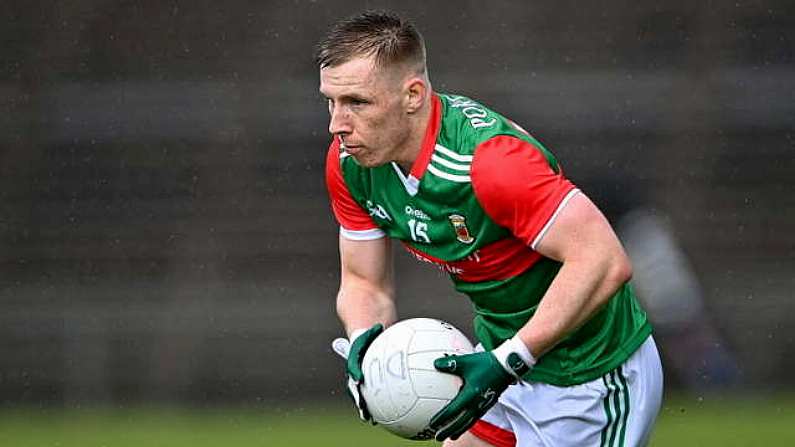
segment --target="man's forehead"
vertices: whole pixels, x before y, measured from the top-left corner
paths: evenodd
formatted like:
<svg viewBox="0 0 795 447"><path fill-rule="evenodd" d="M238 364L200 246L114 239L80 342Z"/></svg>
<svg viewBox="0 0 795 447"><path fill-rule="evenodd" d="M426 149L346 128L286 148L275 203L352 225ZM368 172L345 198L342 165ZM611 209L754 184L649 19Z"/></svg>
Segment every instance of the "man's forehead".
<svg viewBox="0 0 795 447"><path fill-rule="evenodd" d="M337 85L339 86L365 84L369 84L375 81L375 76L377 72L374 62L371 57L357 57L335 66L321 68L320 72L321 80L321 89L323 85L333 86Z"/></svg>

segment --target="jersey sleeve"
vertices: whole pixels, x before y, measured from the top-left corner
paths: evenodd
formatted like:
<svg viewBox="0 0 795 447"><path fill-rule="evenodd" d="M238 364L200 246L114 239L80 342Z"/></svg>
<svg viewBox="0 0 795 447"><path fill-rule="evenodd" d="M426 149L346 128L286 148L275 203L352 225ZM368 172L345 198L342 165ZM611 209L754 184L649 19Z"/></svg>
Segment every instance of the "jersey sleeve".
<svg viewBox="0 0 795 447"><path fill-rule="evenodd" d="M476 149L471 168L471 181L476 197L488 215L498 224L508 229L518 238L534 250L560 211L579 190L565 177L560 169L556 170L552 168L543 151L534 144L512 136L500 135L481 143Z"/></svg>
<svg viewBox="0 0 795 447"><path fill-rule="evenodd" d="M370 240L384 237L385 233L375 224L371 217L352 197L343 177L340 164L339 142L335 139L330 146L327 154L326 165L326 184L332 211L340 227L340 234L348 239L355 240Z"/></svg>

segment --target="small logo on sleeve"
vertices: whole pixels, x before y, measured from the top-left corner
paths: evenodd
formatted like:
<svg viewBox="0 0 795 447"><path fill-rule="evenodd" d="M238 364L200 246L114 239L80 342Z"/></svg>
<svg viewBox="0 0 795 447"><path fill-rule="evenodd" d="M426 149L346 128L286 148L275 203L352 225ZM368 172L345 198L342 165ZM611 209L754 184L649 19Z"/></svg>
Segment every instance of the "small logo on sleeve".
<svg viewBox="0 0 795 447"><path fill-rule="evenodd" d="M474 237L472 237L466 224L466 219L464 216L457 214L452 214L448 216L448 217L454 229L458 241L466 244L470 244L474 241Z"/></svg>
<svg viewBox="0 0 795 447"><path fill-rule="evenodd" d="M373 203L371 200L367 200L366 205L370 216L373 216L383 220L392 221L392 219L382 205Z"/></svg>

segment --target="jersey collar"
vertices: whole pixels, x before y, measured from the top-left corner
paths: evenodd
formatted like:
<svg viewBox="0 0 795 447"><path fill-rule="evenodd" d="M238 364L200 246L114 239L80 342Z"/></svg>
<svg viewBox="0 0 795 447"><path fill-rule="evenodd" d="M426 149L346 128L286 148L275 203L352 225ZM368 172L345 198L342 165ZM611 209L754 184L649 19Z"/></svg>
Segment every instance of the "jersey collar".
<svg viewBox="0 0 795 447"><path fill-rule="evenodd" d="M442 107L441 106L441 101L435 93L431 93L431 112L430 117L422 143L422 147L418 156L414 162L410 171L410 176L419 180L425 172L430 160L436 144L440 129Z"/></svg>
<svg viewBox="0 0 795 447"><path fill-rule="evenodd" d="M435 148L440 128L442 107L441 102L436 94L432 92L431 99L431 113L422 142L420 151L412 166L408 176L405 175L396 162L391 163L396 173L402 182L407 193L411 196L415 196L418 192L420 180L428 165Z"/></svg>

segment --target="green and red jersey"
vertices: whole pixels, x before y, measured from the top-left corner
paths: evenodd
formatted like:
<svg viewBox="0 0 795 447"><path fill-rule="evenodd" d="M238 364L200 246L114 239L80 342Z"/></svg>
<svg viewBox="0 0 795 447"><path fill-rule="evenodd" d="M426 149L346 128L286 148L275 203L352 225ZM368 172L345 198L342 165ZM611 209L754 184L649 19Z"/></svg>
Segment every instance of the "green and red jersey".
<svg viewBox="0 0 795 447"><path fill-rule="evenodd" d="M536 140L510 120L466 97L435 93L432 100L432 111L420 153L407 174L394 162L373 168L363 168L333 140L327 155L326 178L332 208L343 236L356 241L388 237L400 240L408 251L421 261L432 263L449 274L457 290L470 298L475 310L474 327L476 335L486 349L492 349L513 335L530 319L560 267L560 263L540 255L534 250L558 214L579 190L565 177L555 158ZM651 333L651 327L628 282L619 289L602 310L540 358L527 378L560 386L577 384L596 379L623 363Z"/></svg>

